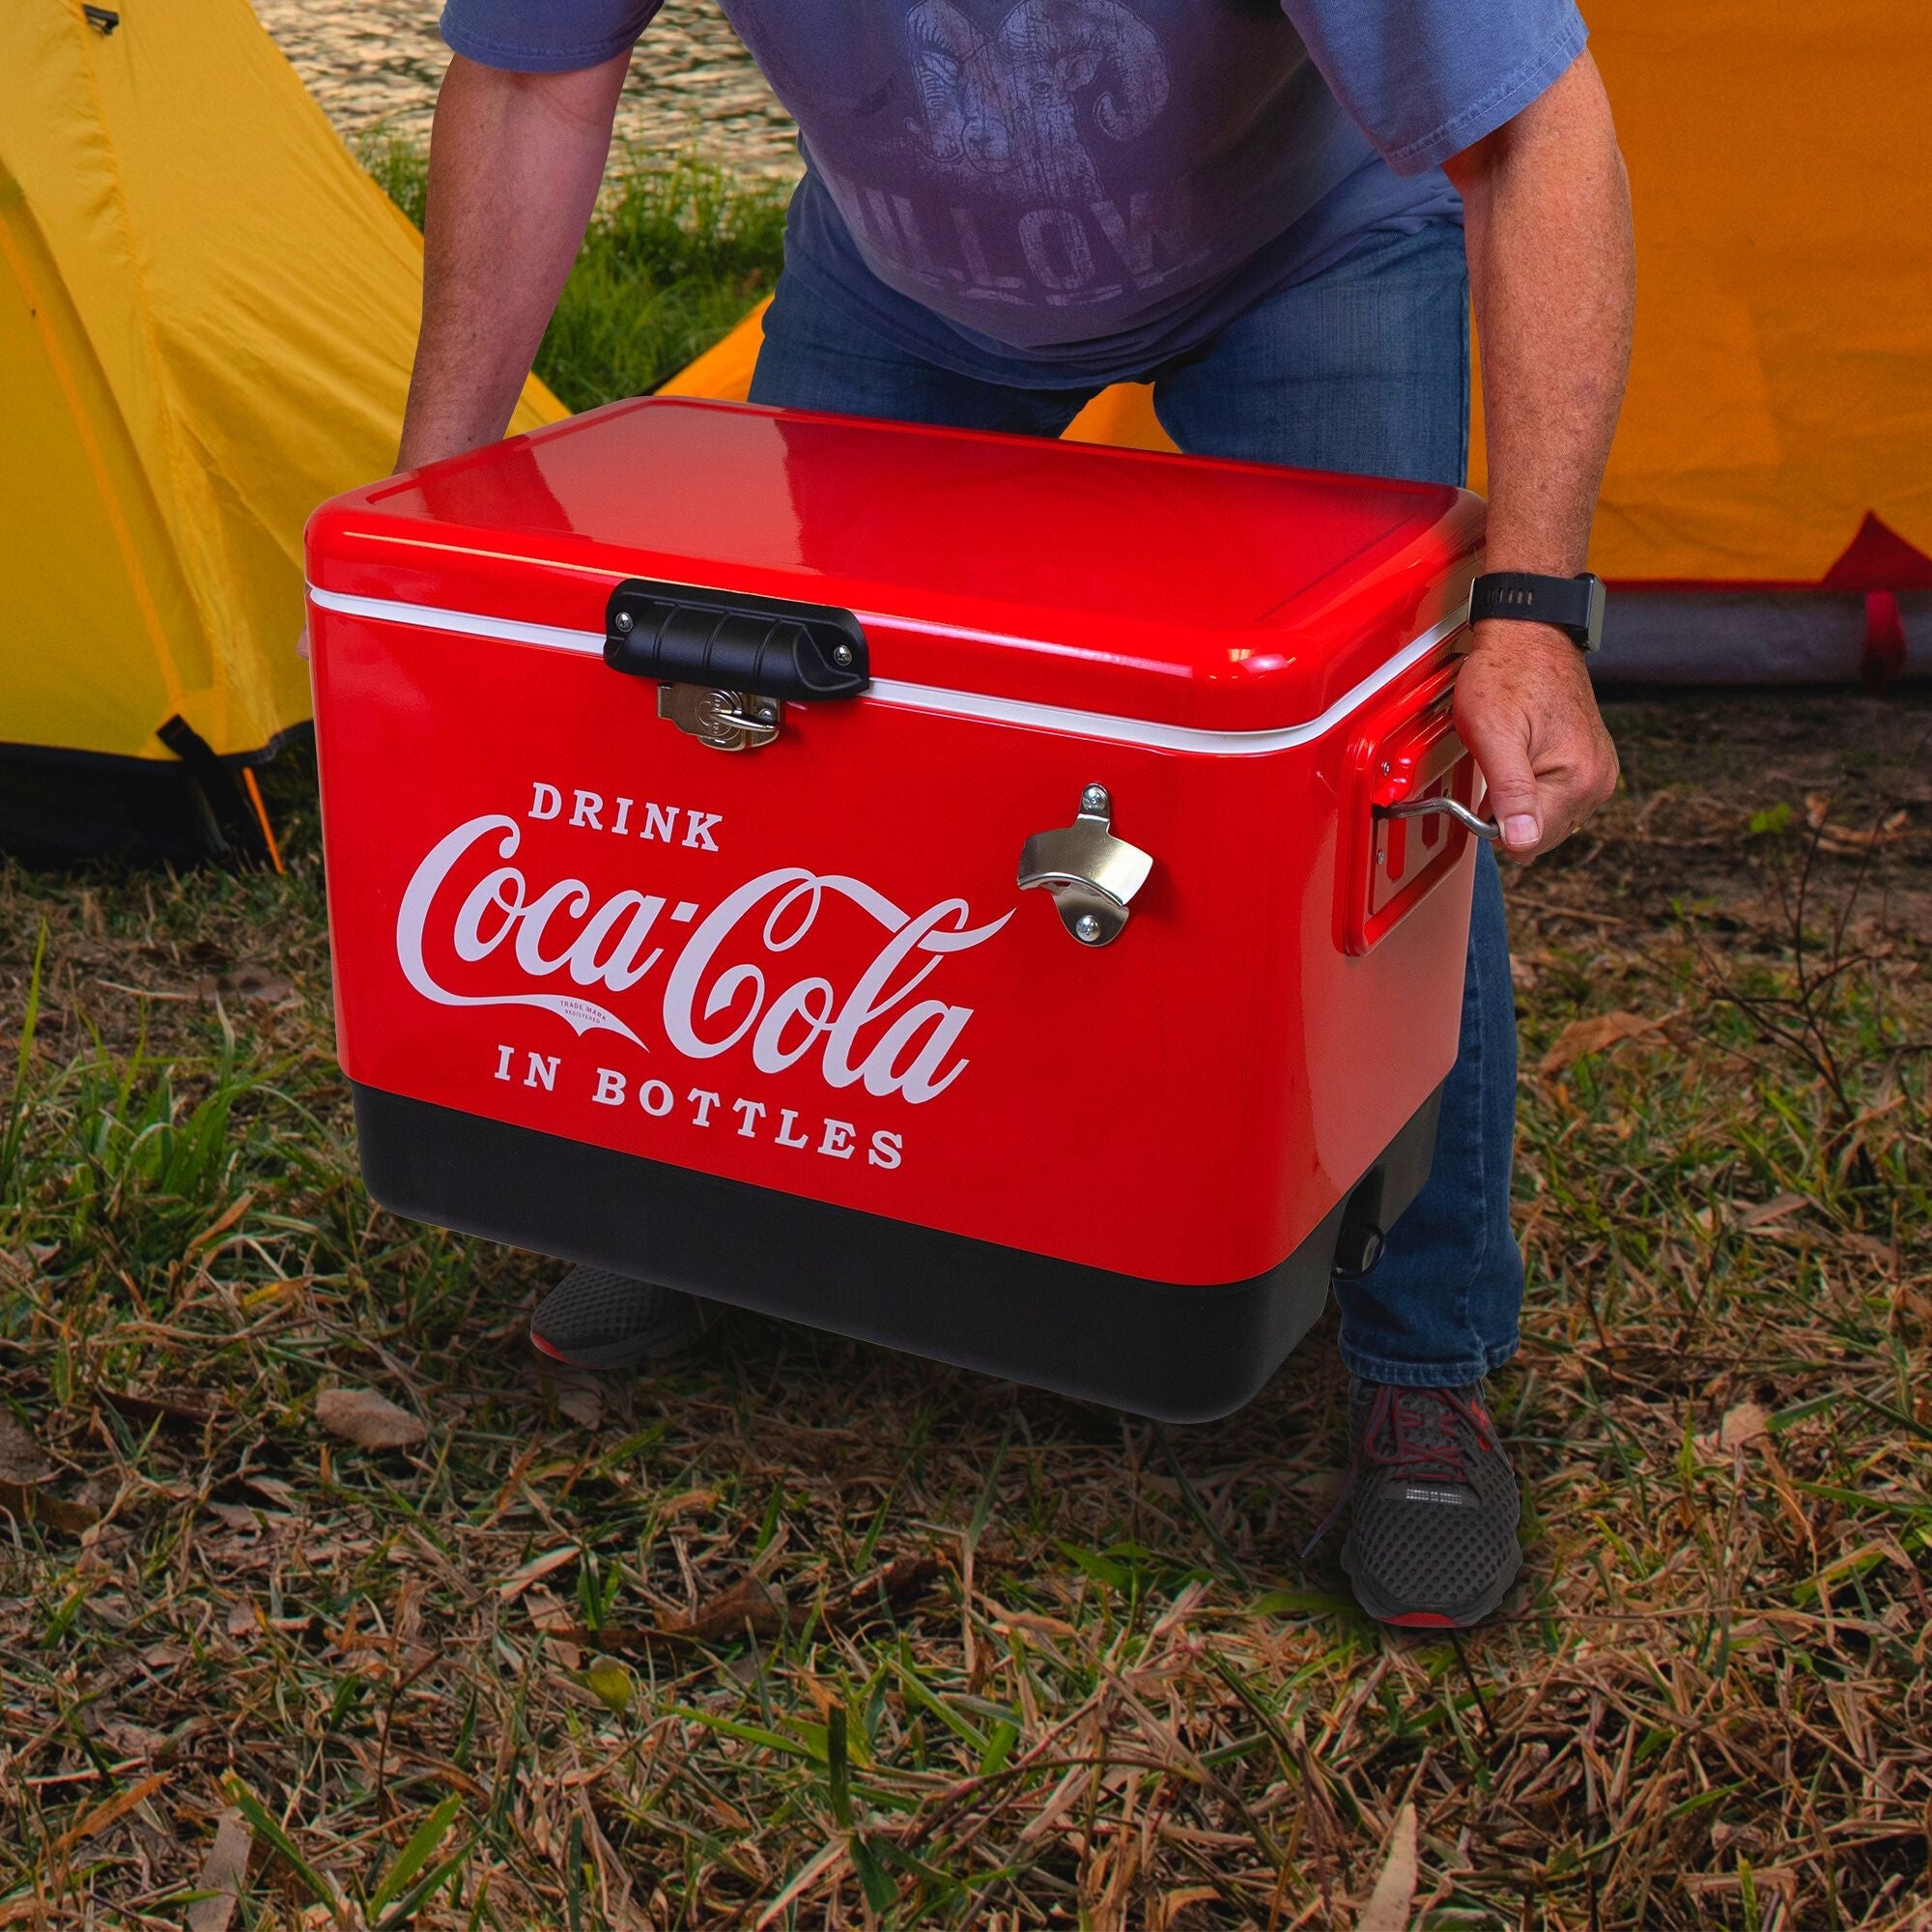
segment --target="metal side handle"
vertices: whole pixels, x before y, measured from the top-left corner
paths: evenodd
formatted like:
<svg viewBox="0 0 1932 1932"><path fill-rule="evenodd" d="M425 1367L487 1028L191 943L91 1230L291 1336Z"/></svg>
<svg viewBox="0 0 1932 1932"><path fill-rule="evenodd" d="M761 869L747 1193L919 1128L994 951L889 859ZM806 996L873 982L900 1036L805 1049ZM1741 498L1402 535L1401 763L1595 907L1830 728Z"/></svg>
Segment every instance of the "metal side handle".
<svg viewBox="0 0 1932 1932"><path fill-rule="evenodd" d="M1053 896L1062 924L1078 943L1094 948L1113 942L1128 923L1130 902L1151 873L1152 856L1111 833L1111 796L1104 786L1090 783L1081 792L1078 814L1071 825L1033 834L1024 843L1016 879L1020 890L1044 889Z"/></svg>
<svg viewBox="0 0 1932 1932"><path fill-rule="evenodd" d="M1456 800L1445 797L1432 797L1375 808L1376 816L1400 819L1415 818L1438 814L1447 816L1474 835L1492 842L1502 839L1502 830L1496 821L1481 817Z"/></svg>

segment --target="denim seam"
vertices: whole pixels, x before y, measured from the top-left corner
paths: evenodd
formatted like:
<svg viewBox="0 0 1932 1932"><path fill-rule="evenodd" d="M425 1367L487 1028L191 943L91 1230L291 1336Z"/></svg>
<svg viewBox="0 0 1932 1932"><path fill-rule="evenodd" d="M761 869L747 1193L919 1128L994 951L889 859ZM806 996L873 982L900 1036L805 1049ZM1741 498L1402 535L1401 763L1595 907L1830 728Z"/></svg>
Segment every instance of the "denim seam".
<svg viewBox="0 0 1932 1932"><path fill-rule="evenodd" d="M1515 1241L1511 1216L1509 1169L1513 1162L1514 1122L1510 1139L1504 1143L1505 1173L1501 1178L1499 1216L1492 1208L1489 1185L1488 1136L1479 1136L1478 1173L1483 1229L1479 1266L1464 1291L1464 1316L1468 1334L1485 1354L1492 1352L1468 1316L1469 1296L1474 1280L1486 1278L1499 1263L1502 1246ZM1479 1000L1477 1035L1478 1069L1493 1048L1487 1022L1487 1006ZM1519 1344L1514 1331L1502 1359L1507 1360ZM1507 929L1505 925L1503 971L1508 974ZM1515 1026L1513 984L1510 989L1511 1029Z"/></svg>
<svg viewBox="0 0 1932 1932"><path fill-rule="evenodd" d="M1360 1380L1390 1385L1418 1388L1460 1388L1478 1381L1510 1358L1506 1355L1492 1360L1489 1352L1453 1364L1416 1364L1362 1353L1344 1345L1338 1350L1346 1370Z"/></svg>
<svg viewBox="0 0 1932 1932"><path fill-rule="evenodd" d="M1479 1120L1474 1137L1474 1177L1479 1212L1483 1219L1482 1237L1477 1244L1473 1264L1458 1285L1457 1319L1464 1338L1482 1353L1482 1342L1475 1332L1471 1312L1473 1286L1490 1261L1492 1236L1489 1199L1487 1136ZM1482 1094L1484 1071L1489 1055L1485 1006L1473 949L1469 950L1467 969L1473 1011L1472 1089Z"/></svg>

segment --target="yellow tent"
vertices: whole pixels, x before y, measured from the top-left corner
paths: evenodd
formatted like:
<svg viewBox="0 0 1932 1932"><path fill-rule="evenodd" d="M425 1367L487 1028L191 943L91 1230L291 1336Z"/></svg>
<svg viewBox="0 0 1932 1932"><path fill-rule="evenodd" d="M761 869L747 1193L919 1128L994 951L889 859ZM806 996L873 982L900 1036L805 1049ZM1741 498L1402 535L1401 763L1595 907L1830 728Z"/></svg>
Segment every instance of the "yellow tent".
<svg viewBox="0 0 1932 1932"><path fill-rule="evenodd" d="M32 851L77 850L143 831L179 849L213 810L236 833L232 772L310 714L306 668L298 657L303 520L316 501L387 469L393 458L420 302L420 238L349 156L243 0L5 0L0 6L0 403L7 423L0 503L0 844ZM533 382L517 415L525 428L563 412ZM200 801L179 779L199 772Z"/></svg>
<svg viewBox="0 0 1932 1932"><path fill-rule="evenodd" d="M1595 0L1586 10L1632 176L1638 234L1639 321L1633 378L1596 526L1592 566L1615 583L1603 670L1636 677L1775 679L1932 671L1932 49L1923 10L1888 0L1714 0L1689 9L1644 0ZM1095 398L1067 434L1080 439L1169 448L1144 387L1120 387ZM756 316L667 387L742 396L758 342ZM1479 431L1472 482L1484 483Z"/></svg>

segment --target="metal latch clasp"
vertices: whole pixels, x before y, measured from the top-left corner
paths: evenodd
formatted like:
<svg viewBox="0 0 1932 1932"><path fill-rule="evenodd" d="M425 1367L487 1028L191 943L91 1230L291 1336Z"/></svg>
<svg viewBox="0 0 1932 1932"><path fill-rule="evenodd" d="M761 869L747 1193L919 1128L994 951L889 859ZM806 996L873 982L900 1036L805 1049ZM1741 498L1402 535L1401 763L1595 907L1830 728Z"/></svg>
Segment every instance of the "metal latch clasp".
<svg viewBox="0 0 1932 1932"><path fill-rule="evenodd" d="M710 748L727 752L752 751L771 743L780 735L782 708L780 699L728 690L678 683L663 683L658 687L657 715Z"/></svg>
<svg viewBox="0 0 1932 1932"><path fill-rule="evenodd" d="M1152 856L1111 834L1111 796L1105 786L1090 783L1081 793L1077 817L1070 826L1037 833L1026 839L1019 864L1017 884L1021 890L1043 888L1053 895L1062 923L1080 944L1095 947L1109 944L1123 930L1129 917L1129 903L1151 873Z"/></svg>

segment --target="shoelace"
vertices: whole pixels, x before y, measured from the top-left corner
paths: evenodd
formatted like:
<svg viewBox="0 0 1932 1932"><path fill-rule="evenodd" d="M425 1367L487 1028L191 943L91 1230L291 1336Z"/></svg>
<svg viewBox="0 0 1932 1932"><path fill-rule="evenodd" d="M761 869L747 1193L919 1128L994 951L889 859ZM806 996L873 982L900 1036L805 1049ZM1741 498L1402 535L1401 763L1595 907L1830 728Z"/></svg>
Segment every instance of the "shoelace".
<svg viewBox="0 0 1932 1932"><path fill-rule="evenodd" d="M1433 1431L1422 1412L1426 1403L1439 1403L1472 1434L1478 1450L1486 1454L1495 1445L1489 1418L1482 1406L1453 1389L1397 1387L1378 1385L1366 1423L1337 1498L1301 1552L1305 1561L1335 1523L1359 1482L1364 1463L1428 1481L1466 1485L1471 1478L1461 1436L1452 1425Z"/></svg>

